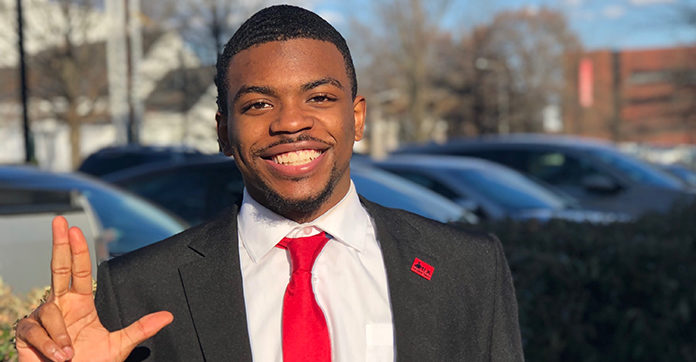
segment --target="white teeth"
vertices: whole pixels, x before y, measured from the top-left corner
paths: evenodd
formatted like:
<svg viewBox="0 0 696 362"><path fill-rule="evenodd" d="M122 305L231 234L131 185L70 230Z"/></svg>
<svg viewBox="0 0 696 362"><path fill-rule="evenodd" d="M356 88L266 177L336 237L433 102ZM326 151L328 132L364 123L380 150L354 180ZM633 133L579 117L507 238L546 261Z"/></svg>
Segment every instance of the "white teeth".
<svg viewBox="0 0 696 362"><path fill-rule="evenodd" d="M279 164L286 165L294 166L301 165L308 163L320 156L321 152L314 150L300 150L281 154L273 156L273 161Z"/></svg>

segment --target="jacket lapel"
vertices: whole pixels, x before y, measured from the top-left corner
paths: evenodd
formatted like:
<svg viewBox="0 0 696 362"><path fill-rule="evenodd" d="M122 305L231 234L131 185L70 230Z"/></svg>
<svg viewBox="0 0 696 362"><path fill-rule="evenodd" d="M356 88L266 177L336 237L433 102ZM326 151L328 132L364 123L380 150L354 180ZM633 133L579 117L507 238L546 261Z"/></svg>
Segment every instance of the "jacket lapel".
<svg viewBox="0 0 696 362"><path fill-rule="evenodd" d="M251 361L251 352L248 334L240 264L236 222L237 208L233 207L231 211L224 213L213 222L205 226L203 237L189 244L189 249L200 256L199 260L180 266L179 271L184 287L187 300L201 348L206 360L220 360Z"/></svg>
<svg viewBox="0 0 696 362"><path fill-rule="evenodd" d="M443 322L438 320L438 310L432 310L440 304L435 301L437 297L436 288L438 281L437 259L423 248L420 242L420 231L399 218L394 218L392 214L386 214L383 208L363 199L363 203L375 222L376 234L381 247L387 275L394 328L395 347L397 359L415 360L418 355L426 359L433 356L432 351L439 345L438 336L423 331L438 331L437 324ZM432 279L428 280L410 270L416 257L435 267Z"/></svg>

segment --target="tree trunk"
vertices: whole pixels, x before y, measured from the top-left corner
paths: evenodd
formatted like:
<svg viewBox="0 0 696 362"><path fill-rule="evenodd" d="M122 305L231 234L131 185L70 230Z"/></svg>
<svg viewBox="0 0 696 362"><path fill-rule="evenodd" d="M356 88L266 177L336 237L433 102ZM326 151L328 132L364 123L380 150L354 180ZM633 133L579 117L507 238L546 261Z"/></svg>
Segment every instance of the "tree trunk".
<svg viewBox="0 0 696 362"><path fill-rule="evenodd" d="M81 153L81 124L80 119L75 112L70 112L72 113L68 116L67 123L69 127L69 137L71 153L71 169L74 170L79 166L82 160Z"/></svg>

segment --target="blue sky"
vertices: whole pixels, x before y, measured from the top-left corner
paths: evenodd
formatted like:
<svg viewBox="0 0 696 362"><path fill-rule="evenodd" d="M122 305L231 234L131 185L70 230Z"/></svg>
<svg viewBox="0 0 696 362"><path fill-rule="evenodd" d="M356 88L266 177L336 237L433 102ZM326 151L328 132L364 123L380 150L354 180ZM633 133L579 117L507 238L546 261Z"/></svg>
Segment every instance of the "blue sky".
<svg viewBox="0 0 696 362"><path fill-rule="evenodd" d="M445 26L454 30L470 27L490 20L495 12L506 9L528 8L533 9L543 6L559 10L564 13L568 19L571 27L580 37L587 49L619 49L656 48L690 44L696 44L696 26L686 27L679 18L678 7L686 4L696 8L696 0L468 0L453 0L448 16L441 20ZM311 7L325 17L344 33L348 32L348 18L353 14L357 14L364 19L370 19L371 0L336 0L320 1L304 0L311 3Z"/></svg>

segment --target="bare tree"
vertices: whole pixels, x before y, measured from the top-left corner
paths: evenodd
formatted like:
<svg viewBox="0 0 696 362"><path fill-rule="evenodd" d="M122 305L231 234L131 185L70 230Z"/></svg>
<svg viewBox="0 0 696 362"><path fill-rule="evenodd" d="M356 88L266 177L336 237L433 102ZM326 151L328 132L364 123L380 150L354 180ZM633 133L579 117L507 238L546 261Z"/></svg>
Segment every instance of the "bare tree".
<svg viewBox="0 0 696 362"><path fill-rule="evenodd" d="M568 54L577 53L581 47L578 38L569 28L563 14L553 10L543 8L535 10L527 9L502 12L496 15L492 22L475 30L474 52L482 55L474 60L478 69L498 78L497 104L499 120L508 124L498 125L498 130L505 129L509 131L540 131L542 124L542 109L549 104L560 104L565 79L564 74L564 62Z"/></svg>
<svg viewBox="0 0 696 362"><path fill-rule="evenodd" d="M451 2L447 0L430 1L414 0L403 2L392 0L380 0L373 3L375 16L379 18L378 22L363 23L353 20L352 35L360 38L357 49L360 55L362 67L361 87L366 92L377 96L372 99L381 99L380 94L398 94L398 98L391 96L387 111L393 114L398 114L403 121L402 125L403 137L409 140L428 140L431 134L433 122L436 117L430 98L434 95L431 82L435 50L433 44L441 34L439 22Z"/></svg>
<svg viewBox="0 0 696 362"><path fill-rule="evenodd" d="M105 32L98 27L104 24L103 14L95 10L101 8L99 0L24 0L25 14L25 41L28 46L27 51L28 79L32 104L32 120L51 119L68 126L72 166L78 165L81 160L80 153L80 128L83 123L97 120L105 116L106 104L103 100L107 90L105 55L105 43L100 36ZM7 16L7 11L14 11L14 7L4 5L3 16Z"/></svg>
<svg viewBox="0 0 696 362"><path fill-rule="evenodd" d="M205 64L214 64L219 54L227 41L238 27L242 21L269 1L265 0L234 1L226 0L187 0L183 1L165 0L151 3L145 7L144 11L156 18L155 23L162 23L180 32L188 44L194 45L198 49L195 49Z"/></svg>

